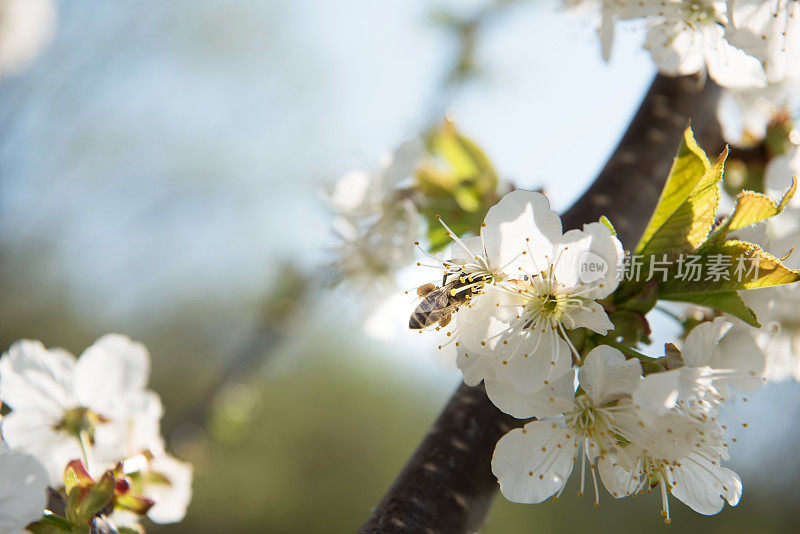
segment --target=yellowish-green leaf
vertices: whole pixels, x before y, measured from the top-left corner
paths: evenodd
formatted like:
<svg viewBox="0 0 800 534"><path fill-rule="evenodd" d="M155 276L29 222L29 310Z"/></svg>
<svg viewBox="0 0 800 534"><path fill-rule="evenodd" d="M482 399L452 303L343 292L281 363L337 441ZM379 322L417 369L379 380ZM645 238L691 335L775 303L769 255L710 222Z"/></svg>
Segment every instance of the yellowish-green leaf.
<svg viewBox="0 0 800 534"><path fill-rule="evenodd" d="M683 139L672 167L667 181L651 218L636 249L637 253L641 251L654 235L687 199L711 165L704 151L697 145L690 127L685 130Z"/></svg>
<svg viewBox="0 0 800 534"><path fill-rule="evenodd" d="M480 209L481 201L480 197L475 190L469 187L456 187L453 192L453 196L460 208L468 212L474 212Z"/></svg>
<svg viewBox="0 0 800 534"><path fill-rule="evenodd" d="M607 217L603 215L599 218L599 222L606 226L609 230L613 236L616 236L617 234L616 230L611 222Z"/></svg>
<svg viewBox="0 0 800 534"><path fill-rule="evenodd" d="M768 287L792 283L800 281L800 271L790 269L783 265L781 261L754 244L741 241L730 240L720 244L712 243L703 247L699 262L700 268L694 272L686 267L673 266L666 282L660 283L659 297L674 300L684 300L686 296Z"/></svg>
<svg viewBox="0 0 800 534"><path fill-rule="evenodd" d="M110 471L106 471L100 478L94 486L87 490L81 490L75 489L70 494L70 498L77 490L81 493L78 499L68 499L68 506L67 513L69 519L76 523L81 524L87 523L92 517L98 513L109 504L114 496L115 483L115 479Z"/></svg>
<svg viewBox="0 0 800 534"><path fill-rule="evenodd" d="M418 193L419 202L418 207L428 223L428 237L432 251L441 250L451 241L446 232L436 220L439 215L457 235L461 236L468 233L477 234L484 217L489 208L497 202L498 177L487 156L475 143L458 132L451 121L446 120L429 135L427 148L431 157L416 170L414 188Z"/></svg>
<svg viewBox="0 0 800 534"><path fill-rule="evenodd" d="M713 308L731 315L738 318L755 327L760 327L755 313L746 305L735 291L726 291L714 293L685 295L680 298L666 298L666 300L677 300Z"/></svg>
<svg viewBox="0 0 800 534"><path fill-rule="evenodd" d="M488 158L482 150L472 141L458 132L451 120L445 120L440 128L433 133L429 140L429 151L435 156L446 162L449 168L447 172L452 178L451 185L459 185L467 182L481 194L488 192L492 192L496 189L498 180L497 175Z"/></svg>
<svg viewBox="0 0 800 534"><path fill-rule="evenodd" d="M796 179L793 177L791 186L785 193L779 202L775 203L767 196L763 194L750 191L743 191L737 196L736 205L732 214L723 225L724 231L728 232L743 228L767 219L778 214L784 209L795 193L797 184Z"/></svg>
<svg viewBox="0 0 800 534"><path fill-rule="evenodd" d="M688 195L677 207L655 230L647 241L639 248L638 253L646 255L652 255L664 253L691 252L695 250L706 241L713 227L720 198L719 183L721 181L728 152L727 146L715 163L705 171L701 178L696 182Z"/></svg>

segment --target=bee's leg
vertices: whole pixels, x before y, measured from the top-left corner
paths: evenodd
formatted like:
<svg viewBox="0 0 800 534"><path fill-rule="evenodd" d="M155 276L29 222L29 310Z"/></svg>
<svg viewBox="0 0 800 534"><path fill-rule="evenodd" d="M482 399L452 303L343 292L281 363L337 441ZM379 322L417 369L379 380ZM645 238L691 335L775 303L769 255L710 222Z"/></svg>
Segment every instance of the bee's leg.
<svg viewBox="0 0 800 534"><path fill-rule="evenodd" d="M422 297L426 295L435 289L437 289L435 285L431 283L427 283L427 284L422 285L417 288L417 292L418 296Z"/></svg>
<svg viewBox="0 0 800 534"><path fill-rule="evenodd" d="M441 319L440 319L439 323L439 327L443 328L449 324L452 318L452 314L449 314Z"/></svg>

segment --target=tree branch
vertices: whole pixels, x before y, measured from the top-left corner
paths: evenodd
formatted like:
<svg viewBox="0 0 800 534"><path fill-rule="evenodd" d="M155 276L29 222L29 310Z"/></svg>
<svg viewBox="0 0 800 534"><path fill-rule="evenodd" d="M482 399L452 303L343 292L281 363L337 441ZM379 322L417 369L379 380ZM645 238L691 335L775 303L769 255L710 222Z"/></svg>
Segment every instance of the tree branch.
<svg viewBox="0 0 800 534"><path fill-rule="evenodd" d="M500 412L489 401L482 386L471 387L461 384L427 435L378 506L360 530L362 534L377 533L467 534L479 531L485 522L498 486L489 468L494 446L502 435L525 422ZM575 228L606 215L613 222L624 245L631 248L646 224L661 191L683 132L690 118L699 142L713 153L722 149L722 137L715 114L721 88L709 81L705 86L694 77L671 78L657 75L625 134L606 165L593 184L562 217L564 229Z"/></svg>

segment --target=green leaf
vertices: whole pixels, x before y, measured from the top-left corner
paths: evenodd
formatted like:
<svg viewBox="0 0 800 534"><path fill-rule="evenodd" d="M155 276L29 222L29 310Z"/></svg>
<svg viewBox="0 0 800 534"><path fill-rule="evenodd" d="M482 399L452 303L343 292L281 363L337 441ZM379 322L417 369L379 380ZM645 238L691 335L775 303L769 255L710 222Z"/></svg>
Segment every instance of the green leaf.
<svg viewBox="0 0 800 534"><path fill-rule="evenodd" d="M100 479L90 489L80 488L76 487L69 492L67 500L67 506L66 510L68 519L74 523L81 524L86 524L98 513L111 502L114 496L115 482L113 475L110 471L106 471Z"/></svg>
<svg viewBox="0 0 800 534"><path fill-rule="evenodd" d="M436 219L439 215L459 237L468 233L477 234L488 209L497 202L498 176L484 152L472 141L458 132L451 121L446 120L429 135L428 150L431 157L416 170L414 188L420 193L419 210L428 223L428 238L432 252L442 250L451 240Z"/></svg>
<svg viewBox="0 0 800 534"><path fill-rule="evenodd" d="M497 174L484 152L472 141L458 132L452 121L446 120L430 136L428 142L428 151L436 159L421 166L416 175L418 186L426 195L441 196L453 196L456 189L467 187L473 190L476 197L480 198L489 193L494 193L498 184Z"/></svg>
<svg viewBox="0 0 800 534"><path fill-rule="evenodd" d="M475 181L483 179L489 182L486 186L493 188L497 185L497 176L488 158L474 142L457 132L453 121L445 120L441 128L431 139L430 144L432 153L441 155L452 167L456 177Z"/></svg>
<svg viewBox="0 0 800 534"><path fill-rule="evenodd" d="M637 252L647 255L693 251L706 241L713 227L720 198L719 183L721 181L728 152L727 146L715 163L710 167L694 185L687 197L681 202L673 212L664 218L662 223L656 227L651 236L641 247ZM668 204L671 206L675 198L670 198ZM680 188L681 196L685 188ZM659 214L658 210L654 216Z"/></svg>
<svg viewBox="0 0 800 534"><path fill-rule="evenodd" d="M30 524L26 527L26 531L32 532L34 534L62 534L65 532L71 532L72 529L62 529L52 524L43 521L39 521L34 523Z"/></svg>
<svg viewBox="0 0 800 534"><path fill-rule="evenodd" d="M42 519L27 526L27 529L35 534L59 534L65 532L71 532L75 526L72 522L45 509Z"/></svg>
<svg viewBox="0 0 800 534"><path fill-rule="evenodd" d="M617 236L617 233L613 225L609 219L605 216L604 215L600 217L599 222L606 226L609 230L613 236Z"/></svg>
<svg viewBox="0 0 800 534"><path fill-rule="evenodd" d="M641 251L654 235L668 220L689 197L710 166L710 162L704 152L697 144L690 127L685 130L683 139L672 167L667 181L651 218L636 249L637 253Z"/></svg>
<svg viewBox="0 0 800 534"><path fill-rule="evenodd" d="M639 292L626 298L626 299L618 304L620 308L636 312L644 315L654 308L658 299L658 283L655 279L644 285Z"/></svg>
<svg viewBox="0 0 800 534"><path fill-rule="evenodd" d="M752 225L781 213L795 193L797 184L796 180L793 176L791 186L784 194L780 201L775 203L767 195L751 191L743 191L739 193L733 213L728 217L715 234L724 237L728 232L733 231Z"/></svg>
<svg viewBox="0 0 800 534"><path fill-rule="evenodd" d="M738 298L735 291L783 285L800 281L800 271L790 269L783 265L781 261L754 244L735 240L730 240L720 244L712 242L703 247L698 254L699 273L697 277L685 268L682 274L678 272L678 267L671 267L667 281L659 283L659 298L700 304L716 308L734 315L751 324L758 324L755 316Z"/></svg>
<svg viewBox="0 0 800 534"><path fill-rule="evenodd" d="M115 499L115 508L123 509L134 513L138 515L145 515L155 503L155 501L144 496L128 493L123 495L118 495Z"/></svg>
<svg viewBox="0 0 800 534"><path fill-rule="evenodd" d="M668 300L677 300L709 307L722 311L740 319L749 324L755 327L761 327L754 312L746 305L735 291L720 292L704 294L700 293L692 295L684 295L680 298L672 299L665 297Z"/></svg>

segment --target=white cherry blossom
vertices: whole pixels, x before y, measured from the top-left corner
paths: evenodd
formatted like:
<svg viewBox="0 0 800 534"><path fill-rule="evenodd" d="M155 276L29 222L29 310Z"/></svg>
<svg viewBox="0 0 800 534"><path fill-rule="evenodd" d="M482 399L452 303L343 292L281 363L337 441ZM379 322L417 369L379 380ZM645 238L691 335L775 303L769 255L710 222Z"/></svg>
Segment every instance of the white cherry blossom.
<svg viewBox="0 0 800 534"><path fill-rule="evenodd" d="M415 138L402 144L393 153L384 155L377 170L371 171L361 169L346 173L324 197L335 213L333 228L339 240L335 253L334 267L342 278L352 280L357 288L377 288L379 293L394 287L393 277L398 269L414 262L414 252L410 245L417 239L421 219L415 205L404 188L404 181L411 177L423 154L424 146L422 138Z"/></svg>
<svg viewBox="0 0 800 534"><path fill-rule="evenodd" d="M761 61L729 43L725 36L725 29L727 22L725 2L710 0L603 0L601 7L601 26L599 30L604 57L608 58L613 42L615 20L643 20L648 27L644 48L649 52L659 71L669 75L684 75L707 72L717 83L727 87L764 87L767 82Z"/></svg>
<svg viewBox="0 0 800 534"><path fill-rule="evenodd" d="M629 396L641 378L641 366L638 360L628 360L616 349L606 346L599 346L590 352L579 372L579 382L584 392L576 397L574 393L574 375L571 371L555 382L552 388L540 395L523 395L506 399L502 407L526 415L552 416L560 412L564 415L553 419L534 421L505 435L497 444L492 461L492 471L498 479L503 495L512 502L537 503L562 492L572 471L574 462L580 457L581 468L580 493L584 490L588 462L597 501L599 497L596 476L597 458L603 458L617 446L620 431L616 423L621 413L634 412Z"/></svg>
<svg viewBox="0 0 800 534"><path fill-rule="evenodd" d="M17 534L23 531L26 525L41 518L47 502L48 475L44 466L34 457L25 453L10 451L6 443L0 441L0 534Z"/></svg>
<svg viewBox="0 0 800 534"><path fill-rule="evenodd" d="M721 317L702 323L691 330L687 336L681 351L682 367L647 375L637 387L633 395L634 404L642 411L644 417L662 417L678 406L700 416L714 412L719 405L737 392L747 393L755 391L762 386L765 363L765 355L753 341L746 337L724 347L720 347L720 341L730 329L733 324Z"/></svg>
<svg viewBox="0 0 800 534"><path fill-rule="evenodd" d="M424 144L422 139L417 137L403 143L393 152L382 155L377 171L359 169L348 172L335 184L331 192L326 195L329 205L341 216L354 221L359 221L372 217L380 217L386 210L388 205L395 201L398 187L413 174L424 152Z"/></svg>
<svg viewBox="0 0 800 534"><path fill-rule="evenodd" d="M147 513L147 517L155 523L164 524L176 523L182 521L192 497L192 484L193 470L191 464L183 462L168 454L161 452L154 455L145 452L128 458L123 464L123 472L133 492L154 501L154 504ZM136 528L140 523L141 517L125 510L116 510L111 517L115 524Z"/></svg>
<svg viewBox="0 0 800 534"><path fill-rule="evenodd" d="M31 453L46 466L52 484L57 487L63 484L63 471L69 461L86 456L92 465L95 449L100 457L115 456L115 462L123 457L123 445L118 425L126 423L134 410L140 408L141 399L149 395L145 390L149 372L149 357L145 348L123 336L111 334L100 338L77 359L63 349L47 349L38 341L22 340L13 344L0 360L0 399L13 410L2 421L2 433L11 448ZM99 461L91 466L94 476L106 467Z"/></svg>
<svg viewBox="0 0 800 534"><path fill-rule="evenodd" d="M726 37L734 45L742 49L762 62L767 76L771 82L778 82L790 78L797 79L800 65L800 4L795 0L727 0L729 24L726 29Z"/></svg>
<svg viewBox="0 0 800 534"><path fill-rule="evenodd" d="M598 469L602 482L613 496L619 498L657 489L661 493L662 503L661 513L667 523L671 521L669 503L670 494L699 513L707 515L718 513L727 501L732 507L739 503L742 489L741 481L736 473L727 468L721 466L721 460L728 458L724 432L715 419L700 420L694 417L674 411L657 418L638 419L629 411L619 415L617 423L620 435L625 437L625 445L598 460Z"/></svg>
<svg viewBox="0 0 800 534"><path fill-rule="evenodd" d="M765 87L747 88L726 88L722 95L718 109L718 114L724 138L733 145L748 147L763 141L766 136L768 126L783 114L788 114L796 105L800 88L799 82L787 81L777 83L771 83Z"/></svg>
<svg viewBox="0 0 800 534"><path fill-rule="evenodd" d="M468 384L476 384L487 376L509 384L519 392L531 392L541 388L568 370L577 351L571 344L567 331L583 327L603 335L613 327L603 307L596 300L610 295L617 288L616 269L623 255L622 245L601 222L588 224L581 230L571 230L562 234L560 217L550 209L546 197L538 193L515 191L506 196L489 214L483 231L485 248L494 265L501 265L506 278L505 284L487 287L479 298L457 314L459 337L458 363ZM592 263L598 268L590 273L584 268Z"/></svg>

